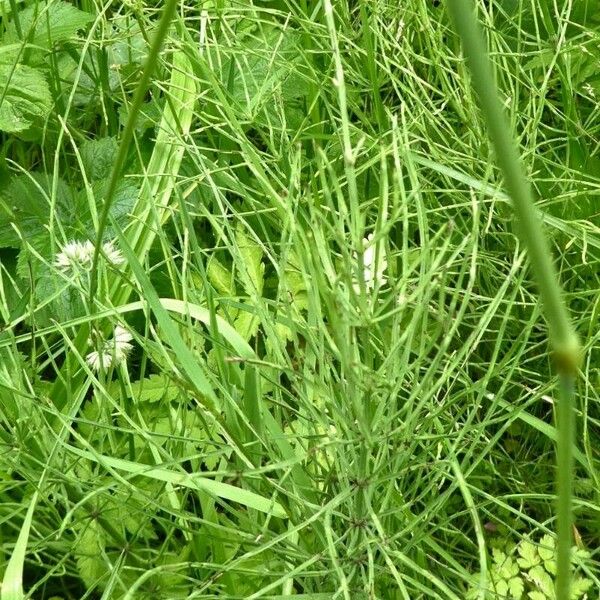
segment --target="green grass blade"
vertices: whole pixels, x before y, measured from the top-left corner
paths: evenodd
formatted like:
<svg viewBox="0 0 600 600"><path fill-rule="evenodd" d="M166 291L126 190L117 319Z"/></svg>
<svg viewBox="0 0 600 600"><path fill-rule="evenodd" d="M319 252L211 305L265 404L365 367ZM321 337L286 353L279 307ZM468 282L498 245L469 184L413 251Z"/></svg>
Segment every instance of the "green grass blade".
<svg viewBox="0 0 600 600"><path fill-rule="evenodd" d="M199 392L203 395L205 403L210 410L215 410L218 405L218 400L206 374L205 369L200 366L192 353L185 343L166 309L162 304L147 274L138 259L133 249L128 242L125 236L116 223L114 223L123 253L141 288L148 305L156 317L159 326L163 332L165 340L175 352L180 362L184 374Z"/></svg>
<svg viewBox="0 0 600 600"><path fill-rule="evenodd" d="M6 569L2 583L0 600L23 600L25 596L23 590L23 571L26 552L30 531L37 502L38 496L37 491L31 499L29 505L24 521L21 527L17 541L13 550Z"/></svg>
<svg viewBox="0 0 600 600"><path fill-rule="evenodd" d="M90 282L90 296L92 306L96 290L97 280L96 276L99 256L102 245L102 239L108 220L113 199L122 174L122 170L129 151L129 147L135 131L136 122L154 72L164 40L167 34L174 14L178 4L178 0L167 0L150 49L140 81L138 85L130 108L126 126L120 141L119 151L114 163L104 200L104 205L99 220L93 259L92 276Z"/></svg>
<svg viewBox="0 0 600 600"><path fill-rule="evenodd" d="M194 113L194 106L197 100L197 90L191 64L184 52L178 50L173 53L171 76L166 97L167 101L158 128L158 133L151 157L145 170L141 192L132 213L132 220L125 232L128 242L132 247L139 261L144 262L151 245L172 213L171 205L175 203L173 192L185 149L182 143L173 144L173 139L181 137L185 138L189 133ZM119 279L110 291L113 304L118 305L125 303L132 290Z"/></svg>
<svg viewBox="0 0 600 600"><path fill-rule="evenodd" d="M217 481L206 476L207 474L195 474L176 472L165 468L155 467L126 460L93 453L65 444L66 448L75 455L113 469L117 469L134 475L138 475L199 491L205 492L213 496L228 500L273 516L284 518L288 515L283 507L278 503L263 497L251 491L242 489L232 485Z"/></svg>

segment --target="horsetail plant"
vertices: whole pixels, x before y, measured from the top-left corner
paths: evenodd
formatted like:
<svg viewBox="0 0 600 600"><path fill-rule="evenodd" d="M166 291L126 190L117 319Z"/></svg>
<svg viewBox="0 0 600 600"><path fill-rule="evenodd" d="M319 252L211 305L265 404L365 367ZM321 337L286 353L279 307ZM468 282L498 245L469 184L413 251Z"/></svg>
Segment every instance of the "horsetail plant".
<svg viewBox="0 0 600 600"><path fill-rule="evenodd" d="M550 340L560 381L560 393L557 411L558 440L557 447L557 554L556 597L560 599L570 598L571 578L570 556L572 519L572 470L575 421L573 411L574 385L581 357L580 343L571 323L552 260L550 249L543 233L541 221L533 202L532 192L519 159L517 148L511 136L508 121L503 111L483 37L478 25L472 3L467 0L449 0L448 6L456 29L461 39L463 48L472 76L472 80L498 164L504 177L504 184L511 200L539 289L547 320Z"/></svg>
<svg viewBox="0 0 600 600"><path fill-rule="evenodd" d="M8 83L0 117L0 346L0 490L0 600L36 598L342 597L484 599L556 599L555 452L559 393L539 297L523 243L516 243L503 216L509 202L479 106L445 2L387 2L177 3L158 59L148 60L167 3L1 0L0 81ZM595 23L572 3L564 4L559 23L545 0L496 4L476 3L507 115L519 137L519 150L534 193L540 187L552 250L576 331L597 331L600 302L590 311L600 259L594 191L600 181L596 166L593 85ZM578 378L576 417L583 430L572 450L579 493L573 500L570 600L592 597L600 585L594 535L598 509L594 417L599 401L594 356L600 337L583 333L587 355ZM571 364L550 330L566 385L575 381L576 360ZM10 133L10 106L34 119L24 134ZM150 75L141 110L136 113L145 68ZM548 34L559 40L548 52Z"/></svg>

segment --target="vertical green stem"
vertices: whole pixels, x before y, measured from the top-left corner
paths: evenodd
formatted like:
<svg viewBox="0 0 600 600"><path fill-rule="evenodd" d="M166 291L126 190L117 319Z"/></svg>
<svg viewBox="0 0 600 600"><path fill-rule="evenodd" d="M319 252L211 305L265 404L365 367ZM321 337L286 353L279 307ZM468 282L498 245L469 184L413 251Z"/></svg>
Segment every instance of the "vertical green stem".
<svg viewBox="0 0 600 600"><path fill-rule="evenodd" d="M352 143L350 125L350 121L347 104L347 92L344 72L335 21L333 5L330 0L324 0L323 7L326 22L330 37L335 67L335 76L333 80L334 85L337 90L340 115L341 138L343 149L344 164L351 215L351 226L352 240L358 251L359 264L362 264L362 255L363 251L360 241L363 228L360 212L355 166L356 158ZM364 276L359 279L362 289Z"/></svg>
<svg viewBox="0 0 600 600"><path fill-rule="evenodd" d="M561 379L558 408L557 481L558 504L557 509L558 565L556 584L557 598L566 599L570 598L570 555L572 516L571 512L572 480L572 459L575 425L573 412L574 384L580 360L580 348L578 339L572 327L555 271L549 246L544 236L541 222L534 205L531 190L520 161L516 143L512 137L509 123L504 113L483 38L470 0L448 0L448 7L456 29L461 38L465 55L472 74L472 84L476 91L489 136L495 151L496 160L504 177L504 184L511 199L541 296L548 325L550 339L556 360L556 367Z"/></svg>
<svg viewBox="0 0 600 600"><path fill-rule="evenodd" d="M109 214L116 190L129 150L129 146L135 130L135 124L149 86L151 77L154 72L162 45L169 28L179 0L167 0L145 63L141 78L134 95L123 134L120 143L119 150L111 174L104 199L104 204L99 219L98 228L91 272L90 291L90 306L94 306L94 298L97 286L97 274L98 260L101 249L103 234L108 222Z"/></svg>
<svg viewBox="0 0 600 600"><path fill-rule="evenodd" d="M557 492L558 496L557 519L557 533L558 539L557 554L556 599L570 599L571 560L570 559L572 530L572 498L573 460L573 446L575 442L575 418L572 403L575 392L574 388L575 382L574 377L567 375L560 375L560 393L557 409L558 434L557 455Z"/></svg>

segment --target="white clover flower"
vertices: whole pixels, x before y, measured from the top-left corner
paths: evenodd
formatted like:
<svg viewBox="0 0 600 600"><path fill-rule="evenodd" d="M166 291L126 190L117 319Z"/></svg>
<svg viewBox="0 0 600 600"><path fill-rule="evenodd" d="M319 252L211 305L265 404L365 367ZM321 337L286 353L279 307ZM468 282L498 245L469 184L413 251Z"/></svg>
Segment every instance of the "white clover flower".
<svg viewBox="0 0 600 600"><path fill-rule="evenodd" d="M103 244L102 248L105 255L110 264L116 265L120 265L124 263L124 258L120 250L116 248L113 242L110 241Z"/></svg>
<svg viewBox="0 0 600 600"><path fill-rule="evenodd" d="M89 366L96 371L105 370L114 365L116 366L126 361L127 357L133 346L130 342L133 338L129 331L120 325L116 325L112 338L101 343L99 350L92 351L86 357L86 361Z"/></svg>
<svg viewBox="0 0 600 600"><path fill-rule="evenodd" d="M91 267L94 251L94 247L91 241L82 242L72 241L67 243L57 255L54 265L62 270L77 270L82 268L86 269Z"/></svg>
<svg viewBox="0 0 600 600"><path fill-rule="evenodd" d="M95 246L90 240L83 242L71 241L64 245L61 251L57 254L54 265L63 271L71 271L88 270L92 268ZM115 247L114 243L109 241L103 244L102 249L109 263L119 265L123 263L124 259L119 249Z"/></svg>
<svg viewBox="0 0 600 600"><path fill-rule="evenodd" d="M112 344L116 361L119 362L125 360L132 347L131 340L133 339L128 330L117 324L113 335Z"/></svg>
<svg viewBox="0 0 600 600"><path fill-rule="evenodd" d="M374 244L373 239L374 235L371 233L368 237L363 239L363 245L364 249L363 256L363 273L366 290L371 291L376 287L384 285L387 280L385 273L387 266L387 262L384 256L384 251L382 243ZM360 286L358 282L354 282L354 290L358 295L360 292ZM358 257L355 253L355 258L358 259Z"/></svg>
<svg viewBox="0 0 600 600"><path fill-rule="evenodd" d="M93 351L86 356L86 361L89 366L94 370L98 372L103 369L105 370L109 368L112 364L112 354L97 351Z"/></svg>

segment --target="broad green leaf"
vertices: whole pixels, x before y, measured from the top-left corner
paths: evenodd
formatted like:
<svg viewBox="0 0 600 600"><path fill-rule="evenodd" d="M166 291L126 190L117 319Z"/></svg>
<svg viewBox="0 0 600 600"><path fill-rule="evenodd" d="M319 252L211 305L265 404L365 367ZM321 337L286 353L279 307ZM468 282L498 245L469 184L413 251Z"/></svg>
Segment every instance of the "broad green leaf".
<svg viewBox="0 0 600 600"><path fill-rule="evenodd" d="M590 559L591 555L589 551L584 548L576 547L576 546L572 548L572 558L580 561L584 561Z"/></svg>
<svg viewBox="0 0 600 600"><path fill-rule="evenodd" d="M79 291L69 284L52 268L38 263L36 269L36 278L34 282L34 295L38 302L37 308L41 308L41 303L46 300L53 299L45 308L36 311L36 323L43 325L50 324L54 319L63 322L75 317L85 315L86 311Z"/></svg>
<svg viewBox="0 0 600 600"><path fill-rule="evenodd" d="M163 111L162 102L156 99L155 99L143 104L137 117L136 124L136 132L143 134L147 130L157 126L161 119ZM119 109L119 121L122 126L125 127L129 114L129 104L123 104Z"/></svg>
<svg viewBox="0 0 600 600"><path fill-rule="evenodd" d="M499 579L495 584L495 591L498 597L505 598L507 597L508 593L509 586L507 581L503 579Z"/></svg>
<svg viewBox="0 0 600 600"><path fill-rule="evenodd" d="M35 216L45 221L49 217L53 194L55 199L54 203L59 217L69 217L73 210L73 194L68 184L59 178L55 181L52 177L40 172L33 172L15 177L11 182L8 189L8 193L11 197L13 204L21 214Z"/></svg>
<svg viewBox="0 0 600 600"><path fill-rule="evenodd" d="M556 566L555 541L553 537L547 534L541 538L537 549L541 559L545 568L550 574L555 575L556 573Z"/></svg>
<svg viewBox="0 0 600 600"><path fill-rule="evenodd" d="M218 434L209 422L201 418L197 410L187 410L180 405L174 415L171 411L168 417L164 415L167 411L163 404L147 402L138 404L137 408L143 417L146 428L145 433L150 434L152 446L168 446L170 454L182 457L193 457L193 461L201 461L209 471L213 471L222 456L231 454L229 449L220 447ZM148 436L135 433L134 438L135 447L142 450L149 448ZM119 419L119 425L130 427L125 419ZM99 452L103 449L94 446Z"/></svg>
<svg viewBox="0 0 600 600"><path fill-rule="evenodd" d="M20 231L25 239L30 239L39 233L39 219L31 216L23 216L16 219L14 211L9 208L10 204L5 201L4 199L0 198L0 248L20 248L21 244Z"/></svg>
<svg viewBox="0 0 600 600"><path fill-rule="evenodd" d="M147 497L144 491L138 489L133 495L130 489L126 489L121 495L110 495L102 509L102 513L105 518L111 519L121 524L127 532L145 540L155 540L159 537L153 527L152 521L147 518L148 513L147 508Z"/></svg>
<svg viewBox="0 0 600 600"><path fill-rule="evenodd" d="M152 374L149 377L132 383L131 388L134 400L139 403L147 402L152 403L162 401L167 403L177 398L179 391L178 387L174 384L163 374Z"/></svg>
<svg viewBox="0 0 600 600"><path fill-rule="evenodd" d="M282 518L287 516L286 512L280 504L250 491L206 477L201 473L186 473L178 472L167 469L93 453L65 444L65 448L77 456L97 463L103 466L124 471L136 475L185 487L196 490L203 491L211 495L240 504L267 514Z"/></svg>
<svg viewBox="0 0 600 600"><path fill-rule="evenodd" d="M59 178L56 182L40 173L32 173L13 178L7 190L9 201L3 205L3 219L10 223L4 233L18 231L11 240L9 234L2 238L2 244L20 248L21 238L26 242L18 256L16 272L26 283L32 283L32 290L37 302L36 307L36 321L38 325L48 324L53 317L61 321L83 314L84 309L76 289L69 286L51 265L55 258L48 231L52 204L54 224L60 224L60 228L69 238L79 239L77 224L77 219L81 216L81 212L77 210L75 196L69 186ZM45 261L38 259L38 253ZM59 252L58 244L54 251Z"/></svg>
<svg viewBox="0 0 600 600"><path fill-rule="evenodd" d="M133 183L123 179L117 186L114 198L110 208L110 216L122 227L131 222L131 213L139 195L139 188ZM103 203L105 188L106 190L107 180L102 180L99 192L96 196L96 200L98 204ZM110 224L107 228L107 232L105 237L111 239L115 237L114 229Z"/></svg>
<svg viewBox="0 0 600 600"><path fill-rule="evenodd" d="M285 345L289 341L293 340L293 333L291 329L285 324L280 322L275 322L275 331L278 338ZM267 338L266 342L269 346L270 340Z"/></svg>
<svg viewBox="0 0 600 600"><path fill-rule="evenodd" d="M37 2L33 5L19 12L19 21L24 38L35 46L47 48L51 48L54 43L68 40L93 20L93 16L62 0L57 0L50 2ZM15 23L11 21L7 26L3 43L19 41Z"/></svg>
<svg viewBox="0 0 600 600"><path fill-rule="evenodd" d="M87 53L84 57L82 70L79 64L70 54L60 52L56 58L56 63L59 77L64 90L69 90L69 95L75 87L72 101L74 106L85 106L87 111L99 105L101 96L98 92L98 82L92 75L100 71L100 66L92 53ZM109 66L107 73L108 81L108 88L112 90L118 89L120 82L120 76L118 72Z"/></svg>
<svg viewBox="0 0 600 600"><path fill-rule="evenodd" d="M25 312L28 299L27 283L21 281L16 272L18 255L17 257L13 252L0 251L0 288L4 297L4 306L5 322L10 321L15 318L19 318ZM13 360L20 355L16 352L11 350L10 354ZM11 362L8 358L4 359L0 356L0 361L7 365ZM13 333L5 332L5 337L12 337ZM18 371L22 374L22 371L19 367ZM3 337L0 332L0 339Z"/></svg>
<svg viewBox="0 0 600 600"><path fill-rule="evenodd" d="M555 558L554 557L552 558L544 561L543 563L544 567L550 574L554 576L556 575L557 567L557 563Z"/></svg>
<svg viewBox="0 0 600 600"><path fill-rule="evenodd" d="M593 26L594 23L600 23L600 0L586 0L574 4L568 20L572 23L577 23L583 26Z"/></svg>
<svg viewBox="0 0 600 600"><path fill-rule="evenodd" d="M33 172L27 175L20 175L13 178L0 199L0 247L20 248L22 239L45 259L45 263L25 246L19 254L16 272L26 282L33 281L33 291L38 302L36 315L37 325L48 324L52 318L62 321L85 314L80 294L75 287L68 284L52 265L64 242L88 240L94 234L89 200L85 191L75 193L61 178L55 181L42 173ZM140 191L131 183L123 180L117 188L115 200L111 207L111 215L121 226L130 221L129 214ZM93 182L92 191L96 203L100 204L107 180ZM53 249L48 231L51 207L53 211L54 230L58 235ZM112 239L113 228L107 227L105 241Z"/></svg>
<svg viewBox="0 0 600 600"><path fill-rule="evenodd" d="M506 553L504 552L500 549L496 547L492 547L492 555L494 564L499 567L500 566L506 561L507 557Z"/></svg>
<svg viewBox="0 0 600 600"><path fill-rule="evenodd" d="M139 194L139 188L130 181L123 179L117 185L113 202L110 209L110 215L122 227L126 226L131 220L130 216ZM73 233L82 238L93 238L94 234L88 196L86 190L82 190L78 193L76 201L78 213L77 218L77 224L73 226ZM104 179L93 182L91 187L96 209L99 210L103 202L108 180ZM110 224L105 230L104 241L113 240L115 236L114 229Z"/></svg>
<svg viewBox="0 0 600 600"><path fill-rule="evenodd" d="M287 291L291 296L290 300L299 311L307 308L307 291L306 286L300 265L301 264L295 252L291 251L288 256L284 274Z"/></svg>
<svg viewBox="0 0 600 600"><path fill-rule="evenodd" d="M77 421L77 430L88 442L93 443L95 448L101 447L101 440L106 436L106 430L103 426L107 427L106 419L100 406L100 402L96 399L86 402L83 406Z"/></svg>
<svg viewBox="0 0 600 600"><path fill-rule="evenodd" d="M547 534L540 539L540 541L537 550L541 559L544 561L554 558L555 550L555 541L553 537Z"/></svg>
<svg viewBox="0 0 600 600"><path fill-rule="evenodd" d="M2 14L9 16L11 13L12 8L10 0L0 0L0 11L2 11ZM24 0L16 0L14 4L18 5L24 2Z"/></svg>
<svg viewBox="0 0 600 600"><path fill-rule="evenodd" d="M237 264L237 269L247 295L252 296L262 294L263 284L264 264L262 263L263 253L261 246L252 239L244 230L244 226L241 223L236 227L235 236L236 245L239 252L239 257L235 257L237 262L242 264Z"/></svg>
<svg viewBox="0 0 600 600"><path fill-rule="evenodd" d="M541 565L537 565L527 572L527 578L544 594L547 599L554 599L554 584L551 577Z"/></svg>
<svg viewBox="0 0 600 600"><path fill-rule="evenodd" d="M51 198L54 193L54 219L60 221L62 228L69 231L77 219L74 194L68 185L60 178L55 182L49 177L41 173L33 172L26 175L20 175L13 178L0 198L0 247L21 247L20 236L30 243L43 254L45 249L49 248L48 224L52 202Z"/></svg>
<svg viewBox="0 0 600 600"><path fill-rule="evenodd" d="M77 560L77 567L81 578L87 587L91 589L95 587L98 583L107 573L107 566L102 559L102 553L105 548L105 542L102 529L96 520L87 520L74 548L74 553Z"/></svg>
<svg viewBox="0 0 600 600"><path fill-rule="evenodd" d="M189 588L191 585L191 581L186 575L186 568L181 566L189 559L189 546L185 546L178 554L172 553L166 553L159 559L159 565L169 566L173 564L177 568L167 569L163 569L157 577L162 592L166 595L174 595L175 591L179 592L178 597L187 597Z"/></svg>
<svg viewBox="0 0 600 600"><path fill-rule="evenodd" d="M517 564L511 556L507 556L505 560L499 567L498 572L499 576L506 580L519 574L519 568Z"/></svg>
<svg viewBox="0 0 600 600"><path fill-rule="evenodd" d="M591 588L592 584L591 580L580 577L576 577L572 582L571 593L571 600L578 600L583 597L586 592Z"/></svg>
<svg viewBox="0 0 600 600"><path fill-rule="evenodd" d="M233 325L235 329L244 340L248 341L257 334L260 323L258 317L252 312L245 310L240 310L234 321Z"/></svg>
<svg viewBox="0 0 600 600"><path fill-rule="evenodd" d="M306 460L314 465L318 464L326 468L334 458L333 453L328 447L328 443L334 441L337 434L336 430L333 426L329 430L319 423L312 424L302 419L296 419L286 426L284 431L300 460Z"/></svg>
<svg viewBox="0 0 600 600"><path fill-rule="evenodd" d="M208 263L207 271L208 279L215 289L221 294L229 297L235 295L235 287L231 271L224 266L220 261L214 257L211 257Z"/></svg>
<svg viewBox="0 0 600 600"><path fill-rule="evenodd" d="M16 133L25 131L37 120L43 120L49 113L53 103L51 94L45 78L40 71L22 64L12 64L0 61L0 88L2 92L0 96L0 130L10 133Z"/></svg>
<svg viewBox="0 0 600 600"><path fill-rule="evenodd" d="M36 321L38 325L48 324L52 318L62 321L85 313L78 293L74 287L69 286L51 265L55 257L48 232L51 207L56 230L60 229L71 239L82 239L78 222L83 211L77 210L76 196L67 184L60 179L55 181L41 173L32 173L13 178L7 190L8 201L2 205L0 222L7 223L6 227L0 235L1 244L20 248L21 238L26 242L18 256L16 272L26 283L32 283L32 290L37 302L36 307ZM58 240L54 252L59 252L60 239ZM45 261L38 259L38 253Z"/></svg>
<svg viewBox="0 0 600 600"><path fill-rule="evenodd" d="M466 600L480 600L482 594L481 581L480 575L476 574L471 576L469 584L469 588L466 594Z"/></svg>
<svg viewBox="0 0 600 600"><path fill-rule="evenodd" d="M140 64L145 60L148 50L148 44L141 30L138 21L127 14L122 16L116 16L112 21L112 26L114 33L114 39L109 42L108 47L109 63L121 66ZM145 35L148 36L149 32L145 30Z"/></svg>
<svg viewBox="0 0 600 600"><path fill-rule="evenodd" d="M538 548L529 540L524 540L518 545L517 550L520 557L516 560L521 568L526 570L532 568L540 563L540 557L538 553Z"/></svg>
<svg viewBox="0 0 600 600"><path fill-rule="evenodd" d="M80 150L82 162L87 175L90 180L101 180L109 177L118 149L116 138L112 137L108 137L92 140L86 140L81 146Z"/></svg>
<svg viewBox="0 0 600 600"><path fill-rule="evenodd" d="M22 380L22 368L18 362L24 358L19 354L11 352L6 348L0 348L0 412L11 421L14 422L28 410L28 402L19 402L20 397L29 395L27 392Z"/></svg>
<svg viewBox="0 0 600 600"><path fill-rule="evenodd" d="M19 63L22 53L22 43L13 43L11 44L0 44L0 62L5 63L12 65Z"/></svg>
<svg viewBox="0 0 600 600"><path fill-rule="evenodd" d="M519 577L513 577L508 582L508 591L510 595L509 597L513 600L520 600L524 591L524 585L523 580Z"/></svg>
<svg viewBox="0 0 600 600"><path fill-rule="evenodd" d="M298 34L290 29L284 31L265 26L254 34L240 37L240 45L245 51L226 55L226 51L219 49L214 58L215 65L220 62L222 66L219 70L223 84L237 103L246 119L255 120L263 110L275 123L279 120L274 108L276 106L275 97L280 96L283 107L292 107L295 99L300 98L306 93L306 88L298 72L299 67L298 54Z"/></svg>

